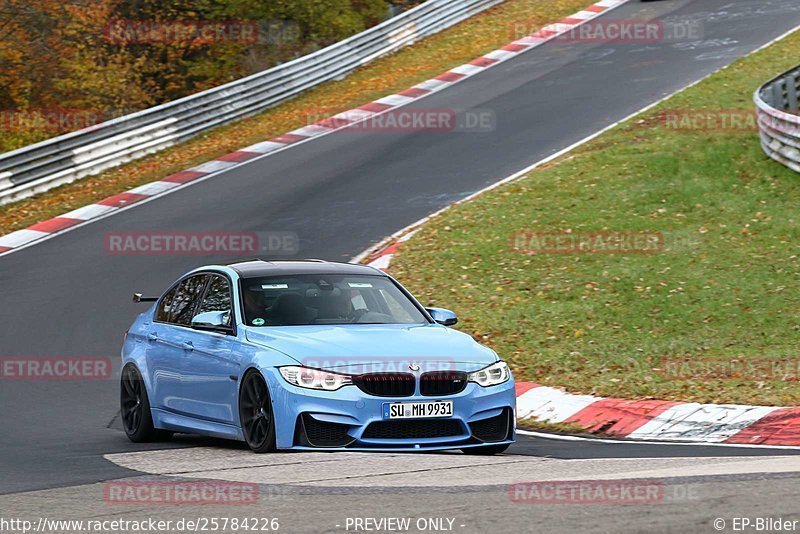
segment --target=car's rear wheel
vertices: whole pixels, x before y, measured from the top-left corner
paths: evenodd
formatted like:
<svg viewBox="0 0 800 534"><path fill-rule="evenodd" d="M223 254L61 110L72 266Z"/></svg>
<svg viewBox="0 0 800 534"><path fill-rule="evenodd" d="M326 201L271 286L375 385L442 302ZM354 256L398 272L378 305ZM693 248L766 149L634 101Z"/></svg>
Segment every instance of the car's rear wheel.
<svg viewBox="0 0 800 534"><path fill-rule="evenodd" d="M462 449L462 453L469 455L492 455L499 454L505 451L509 446L509 444L504 444L500 445L492 445L477 447L471 447Z"/></svg>
<svg viewBox="0 0 800 534"><path fill-rule="evenodd" d="M129 364L123 369L121 379L120 414L125 432L129 439L134 442L149 442L170 439L172 432L155 429L153 423L149 400L144 382L137 368L133 364Z"/></svg>
<svg viewBox="0 0 800 534"><path fill-rule="evenodd" d="M270 396L265 380L259 371L251 371L243 378L240 391L239 400L240 423L245 440L252 451L258 453L273 452L276 448L275 428Z"/></svg>

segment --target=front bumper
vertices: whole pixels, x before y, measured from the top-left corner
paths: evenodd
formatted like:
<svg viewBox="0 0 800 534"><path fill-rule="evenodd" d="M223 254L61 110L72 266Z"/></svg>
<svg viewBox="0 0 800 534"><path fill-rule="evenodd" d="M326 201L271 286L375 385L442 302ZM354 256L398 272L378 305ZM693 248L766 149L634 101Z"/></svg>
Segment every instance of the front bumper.
<svg viewBox="0 0 800 534"><path fill-rule="evenodd" d="M276 369L267 369L265 373L272 397L277 446L281 449L413 451L418 450L440 450L509 443L515 440L515 392L513 379L499 385L486 388L470 382L460 393L438 397L417 395L402 397L380 397L367 394L355 386L346 386L334 392L320 391L297 387L287 383ZM429 402L437 400L453 401L453 417L433 419L413 419L388 422L383 419L383 404L389 402Z"/></svg>

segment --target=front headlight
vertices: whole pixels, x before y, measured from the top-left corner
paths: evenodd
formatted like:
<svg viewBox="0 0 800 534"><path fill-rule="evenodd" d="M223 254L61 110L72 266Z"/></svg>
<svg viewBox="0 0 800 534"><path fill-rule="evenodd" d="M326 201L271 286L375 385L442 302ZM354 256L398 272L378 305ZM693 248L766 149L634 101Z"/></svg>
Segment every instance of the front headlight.
<svg viewBox="0 0 800 534"><path fill-rule="evenodd" d="M499 361L481 370L474 372L469 375L469 381L474 382L484 387L494 386L508 381L511 376L510 370L506 363L502 361Z"/></svg>
<svg viewBox="0 0 800 534"><path fill-rule="evenodd" d="M298 366L288 366L279 368L281 374L286 381L293 385L305 388L329 391L334 391L339 389L344 386L352 384L352 380L350 376L330 372L322 370L314 369Z"/></svg>

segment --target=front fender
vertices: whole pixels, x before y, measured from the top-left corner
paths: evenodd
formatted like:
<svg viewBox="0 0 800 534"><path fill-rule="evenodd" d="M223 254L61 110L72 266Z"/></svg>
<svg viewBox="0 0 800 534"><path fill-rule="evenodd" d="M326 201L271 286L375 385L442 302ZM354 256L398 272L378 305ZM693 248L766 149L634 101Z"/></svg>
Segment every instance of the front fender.
<svg viewBox="0 0 800 534"><path fill-rule="evenodd" d="M126 365L131 364L135 365L139 371L144 382L149 399L153 390L150 378L150 372L146 356L147 345L143 325L152 315L155 304L146 311L138 315L136 319L127 332L121 351L121 355L120 378L122 371Z"/></svg>
<svg viewBox="0 0 800 534"><path fill-rule="evenodd" d="M259 346L255 350L252 358L243 368L237 388L241 389L242 380L246 374L253 371L259 372L266 382L270 396L276 427L276 436L279 448L286 448L291 447L291 440L288 436L294 436L295 421L284 417L288 400L286 393L286 389L281 382L284 380L278 368L283 366L298 365L296 360L281 352Z"/></svg>

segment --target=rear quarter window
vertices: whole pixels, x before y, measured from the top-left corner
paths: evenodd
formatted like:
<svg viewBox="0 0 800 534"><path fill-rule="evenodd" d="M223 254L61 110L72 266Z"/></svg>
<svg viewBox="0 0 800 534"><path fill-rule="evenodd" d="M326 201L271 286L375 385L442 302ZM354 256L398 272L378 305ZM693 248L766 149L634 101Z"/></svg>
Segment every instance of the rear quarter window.
<svg viewBox="0 0 800 534"><path fill-rule="evenodd" d="M204 274L192 276L183 280L168 292L159 303L156 315L157 321L186 326L190 325L193 316L204 290L208 275Z"/></svg>

